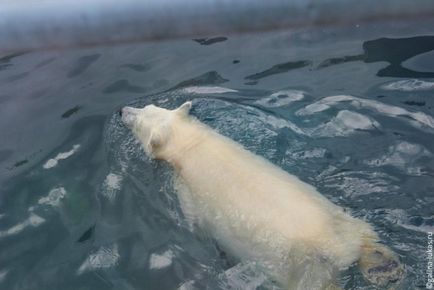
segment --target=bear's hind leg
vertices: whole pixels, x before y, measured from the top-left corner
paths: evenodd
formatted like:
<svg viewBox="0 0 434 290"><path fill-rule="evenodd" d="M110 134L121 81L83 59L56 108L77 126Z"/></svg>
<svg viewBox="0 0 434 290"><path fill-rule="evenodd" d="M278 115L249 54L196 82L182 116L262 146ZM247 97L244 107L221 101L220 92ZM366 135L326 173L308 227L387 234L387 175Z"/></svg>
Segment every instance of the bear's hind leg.
<svg viewBox="0 0 434 290"><path fill-rule="evenodd" d="M389 248L373 239L367 239L362 248L361 256L359 260L359 267L364 277L370 282L383 288L387 286L397 285L401 282L405 275L405 270L395 253L392 252Z"/></svg>
<svg viewBox="0 0 434 290"><path fill-rule="evenodd" d="M324 288L322 289L325 290L343 290L340 286L334 283L332 283L328 285Z"/></svg>

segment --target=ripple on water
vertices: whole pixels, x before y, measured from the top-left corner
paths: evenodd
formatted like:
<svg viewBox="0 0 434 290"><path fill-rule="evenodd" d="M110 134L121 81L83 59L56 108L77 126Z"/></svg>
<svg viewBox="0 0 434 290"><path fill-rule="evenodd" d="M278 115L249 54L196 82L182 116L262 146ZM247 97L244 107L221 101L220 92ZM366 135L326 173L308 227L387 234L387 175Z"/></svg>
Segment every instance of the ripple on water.
<svg viewBox="0 0 434 290"><path fill-rule="evenodd" d="M418 128L428 128L432 132L434 128L434 118L422 112L411 112L403 108L391 105L385 104L381 102L373 100L360 98L347 95L339 95L335 96L326 97L297 111L295 115L302 116L310 115L325 111L338 104L345 102L356 108L362 108L372 110L378 113L391 117L406 117L404 118L400 118L400 120L407 122L411 125Z"/></svg>
<svg viewBox="0 0 434 290"><path fill-rule="evenodd" d="M406 92L421 91L430 90L434 89L434 82L425 81L416 79L410 79L406 80L402 80L385 84L380 87L385 90L396 91L402 91Z"/></svg>
<svg viewBox="0 0 434 290"><path fill-rule="evenodd" d="M322 181L325 187L334 188L338 189L348 197L355 197L372 194L381 193L391 193L395 192L400 188L395 184L396 179L389 175L381 172L348 171L328 175Z"/></svg>
<svg viewBox="0 0 434 290"><path fill-rule="evenodd" d="M20 233L27 228L32 227L37 227L41 225L41 224L45 222L45 219L36 214L35 214L31 212L29 215L29 217L22 222L15 225L5 230L1 230L0 233L0 238L8 237L11 236L16 235Z"/></svg>
<svg viewBox="0 0 434 290"><path fill-rule="evenodd" d="M408 230L425 233L434 232L434 226L433 221L434 217L430 217L431 221L428 221L429 218L418 217L419 221L415 222L405 210L399 209L386 209L385 212L386 219L390 222L404 228Z"/></svg>
<svg viewBox="0 0 434 290"><path fill-rule="evenodd" d="M417 176L425 173L424 164L433 156L428 148L388 132L388 127L380 116L398 117L400 122L406 122L419 129L434 129L433 118L425 113L412 111L373 100L344 95L327 97L312 103L305 97L305 92L294 90L283 90L269 93L266 97L246 98L232 102L226 94L243 96L243 92L216 86L204 86L198 85L138 100L130 105L138 107L151 103L168 108L175 108L187 100L193 99L192 115L224 135L242 144L248 149L272 161L301 174L302 179L312 180L314 185L319 187L334 201L350 207L355 202L369 202L401 194L401 176L386 168L392 166L409 176ZM176 250L176 243L185 249L195 240L185 233L190 230L180 209L172 184L172 171L162 163L149 160L144 154L141 146L121 123L115 112L107 124L104 134L109 154L109 169L101 181L101 194L109 200L120 199L112 205L125 203L124 212L131 211L126 200L128 194L140 211L136 213L143 224L152 229L152 235L165 237L164 245L158 243L151 237L147 237L145 243L158 244L160 249L147 255L146 266L154 272L175 270L178 263L194 264L194 271L184 277L178 289L202 289L202 285L215 285L216 289L253 289L257 287L274 288L254 265L240 263L221 269L221 259L217 256L210 260L200 260L199 264L188 260L181 251ZM429 229L429 220L420 224L412 222L410 215L401 215L398 220L386 207L388 221L403 229L420 231ZM80 268L82 272L103 267L97 256L98 251L90 255ZM335 137L340 137L339 142L346 146L368 146L372 140L377 143L365 150L342 152L341 146L336 147ZM382 221L376 221L380 215L368 206L365 215L382 226ZM201 246L210 246L206 239L187 252L193 256ZM395 247L410 252L412 247L401 247L399 240L391 239ZM184 239L180 242L167 238L167 233L175 233L175 239ZM324 122L312 127L318 120ZM98 266L89 266L92 260ZM357 213L364 214L364 208ZM298 118L292 120L294 114ZM373 131L381 130L381 134ZM364 134L354 134L360 131Z"/></svg>
<svg viewBox="0 0 434 290"><path fill-rule="evenodd" d="M410 175L422 175L425 173L422 167L418 165L421 158L426 157L431 157L432 159L433 154L424 147L422 145L410 143L405 141L399 142L389 147L387 153L377 158L364 160L364 163L374 167L378 167L387 166L387 165L396 167Z"/></svg>
<svg viewBox="0 0 434 290"><path fill-rule="evenodd" d="M216 94L231 93L235 93L239 91L232 89L223 87L213 86L190 86L192 87L187 87L182 89L185 93L194 94Z"/></svg>
<svg viewBox="0 0 434 290"><path fill-rule="evenodd" d="M106 197L109 201L114 202L117 194L120 191L121 187L121 183L123 178L122 175L114 173L113 174L112 172L107 175L105 180L104 180L101 193L102 193L102 195Z"/></svg>
<svg viewBox="0 0 434 290"><path fill-rule="evenodd" d="M354 112L346 110L342 110L330 121L315 128L311 132L312 137L324 137L343 136L347 136L356 131L367 130L372 130L380 127L380 124L374 119L359 113Z"/></svg>
<svg viewBox="0 0 434 290"><path fill-rule="evenodd" d="M41 205L47 205L51 206L56 207L60 205L61 201L65 196L67 192L66 191L63 187L59 187L51 190L50 191L46 197L43 197L38 200L38 204Z"/></svg>
<svg viewBox="0 0 434 290"><path fill-rule="evenodd" d="M295 90L284 90L273 93L269 96L256 101L254 103L265 107L272 108L285 106L290 104L296 101L300 101L301 100L305 97L305 93L301 91Z"/></svg>
<svg viewBox="0 0 434 290"><path fill-rule="evenodd" d="M2 283L5 279L9 271L8 269L1 269L0 272L0 283Z"/></svg>
<svg viewBox="0 0 434 290"><path fill-rule="evenodd" d="M151 255L149 259L149 268L152 269L156 270L168 267L172 264L172 260L175 256L172 250L168 250L159 254L155 253L151 254Z"/></svg>
<svg viewBox="0 0 434 290"><path fill-rule="evenodd" d="M44 169L50 169L58 165L59 161L62 160L66 159L73 155L80 147L79 143L75 145L73 145L73 147L70 151L64 152L58 154L53 158L46 161L43 166Z"/></svg>
<svg viewBox="0 0 434 290"><path fill-rule="evenodd" d="M109 268L113 267L117 265L120 257L117 244L113 244L113 245L101 247L93 253L89 255L86 259L81 265L77 271L79 275L88 271L99 269Z"/></svg>
<svg viewBox="0 0 434 290"><path fill-rule="evenodd" d="M271 289L276 289L276 286L273 287L269 281L267 283L267 277L262 273L258 269L256 263L239 263L232 267L228 269L220 275L220 279L222 280L221 285L223 289L256 289L261 286L267 289L271 286Z"/></svg>

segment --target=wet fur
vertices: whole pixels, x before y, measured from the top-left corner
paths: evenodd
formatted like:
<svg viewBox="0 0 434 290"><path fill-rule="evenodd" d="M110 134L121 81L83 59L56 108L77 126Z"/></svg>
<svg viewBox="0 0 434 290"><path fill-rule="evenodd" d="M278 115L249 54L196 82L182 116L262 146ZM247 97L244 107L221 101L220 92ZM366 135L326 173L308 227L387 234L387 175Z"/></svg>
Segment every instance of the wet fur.
<svg viewBox="0 0 434 290"><path fill-rule="evenodd" d="M131 126L135 134L142 142L146 152L155 158L169 162L174 168L178 177L175 185L182 209L192 229L197 227L208 232L218 243L223 250L244 261L256 261L261 269L286 289L338 289L334 281L339 270L345 268L358 260L362 272L369 281L382 287L401 280L404 274L403 268L396 256L385 246L378 243L378 237L369 224L352 217L318 193L315 188L282 170L265 159L246 150L239 144L217 133L187 114L190 104L172 111L153 106L146 111L139 111L135 121Z"/></svg>

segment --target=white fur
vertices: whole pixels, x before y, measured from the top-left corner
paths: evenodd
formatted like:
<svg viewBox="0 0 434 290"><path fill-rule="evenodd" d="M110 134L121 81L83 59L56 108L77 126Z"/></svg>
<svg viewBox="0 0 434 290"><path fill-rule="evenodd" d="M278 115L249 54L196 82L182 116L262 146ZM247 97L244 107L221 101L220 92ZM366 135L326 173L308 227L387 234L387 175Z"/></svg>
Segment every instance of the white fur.
<svg viewBox="0 0 434 290"><path fill-rule="evenodd" d="M176 186L183 211L191 224L198 227L212 235L224 250L244 261L254 261L275 280L282 285L291 289L321 289L332 280L336 269L347 267L359 258L365 237L377 238L369 225L348 215L339 207L330 202L318 193L315 188L282 170L263 158L253 154L232 140L217 133L187 114L191 104L185 104L180 108L172 111L156 107L152 105L141 109L124 108L122 118L144 145L146 152L155 158L167 160L175 169L178 177Z"/></svg>

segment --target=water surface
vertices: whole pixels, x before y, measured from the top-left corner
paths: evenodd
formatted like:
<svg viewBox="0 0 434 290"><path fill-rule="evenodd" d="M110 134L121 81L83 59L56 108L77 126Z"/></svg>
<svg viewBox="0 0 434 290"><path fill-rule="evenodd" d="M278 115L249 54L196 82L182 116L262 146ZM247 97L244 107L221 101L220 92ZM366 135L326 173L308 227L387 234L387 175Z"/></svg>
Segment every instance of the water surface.
<svg viewBox="0 0 434 290"><path fill-rule="evenodd" d="M172 109L187 100L193 100L192 114L205 123L314 186L329 199L374 225L384 242L397 252L407 267L408 275L402 289L425 288L427 233L434 228L433 204L434 180L434 65L432 23L392 24L279 32L241 36L212 36L200 39L67 51L40 52L2 56L0 63L0 289L273 289L274 285L252 265L237 261L223 253L209 236L192 234L185 222L171 184L172 172L167 164L148 160L131 134L121 123L117 111L124 105L141 106L152 103ZM371 289L354 266L343 272L340 283L344 289Z"/></svg>

